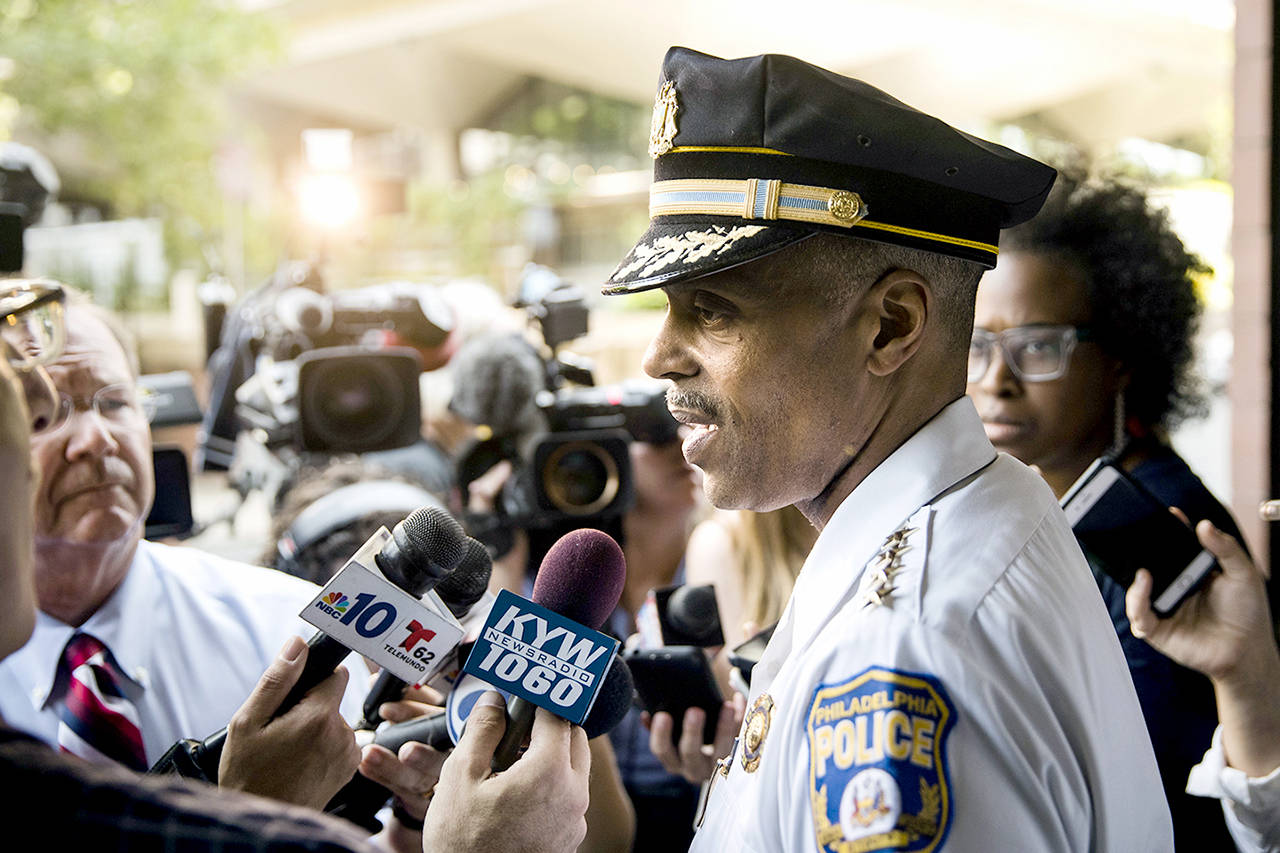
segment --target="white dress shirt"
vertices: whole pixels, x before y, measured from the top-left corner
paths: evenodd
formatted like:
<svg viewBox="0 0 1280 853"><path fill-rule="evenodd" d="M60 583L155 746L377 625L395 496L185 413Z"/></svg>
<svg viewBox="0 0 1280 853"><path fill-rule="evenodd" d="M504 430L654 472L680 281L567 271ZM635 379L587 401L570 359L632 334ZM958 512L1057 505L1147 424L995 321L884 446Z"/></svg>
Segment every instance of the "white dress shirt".
<svg viewBox="0 0 1280 853"><path fill-rule="evenodd" d="M54 681L61 653L75 630L87 632L105 643L131 681L122 686L137 707L148 763L154 763L173 743L184 738L204 738L227 724L291 634L309 639L316 630L296 616L319 590L315 585L279 571L237 563L188 547L173 547L142 541L120 588L77 630L41 612L32 637L24 647L0 663L0 713L8 725L28 732L56 746L58 727ZM367 671L357 656L346 661L351 676L341 710L348 721L357 720L368 685Z"/></svg>
<svg viewBox="0 0 1280 853"><path fill-rule="evenodd" d="M1167 853L1173 849L1171 822L1149 738L1119 644L1092 576L1051 491L1037 475L1012 458L995 452L968 397L952 403L873 471L840 505L816 542L768 648L754 670L747 716L728 766L713 773L705 815L693 851L1029 851Z"/></svg>
<svg viewBox="0 0 1280 853"><path fill-rule="evenodd" d="M1222 730L1220 725L1214 733L1210 747L1199 764L1191 769L1186 790L1194 795L1221 799L1227 825L1240 853L1280 853L1280 767L1263 777L1250 777L1240 770L1227 765L1222 740Z"/></svg>

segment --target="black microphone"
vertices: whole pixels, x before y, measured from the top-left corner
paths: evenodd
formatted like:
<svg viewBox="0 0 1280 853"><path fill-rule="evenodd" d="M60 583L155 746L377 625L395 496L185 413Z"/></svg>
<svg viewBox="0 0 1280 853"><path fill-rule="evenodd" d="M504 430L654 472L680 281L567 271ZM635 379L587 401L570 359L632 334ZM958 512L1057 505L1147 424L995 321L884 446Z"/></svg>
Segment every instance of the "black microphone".
<svg viewBox="0 0 1280 853"><path fill-rule="evenodd" d="M590 739L609 733L625 718L634 701L634 684L630 668L620 656L614 658L587 717L581 725ZM375 816L390 796L390 791L365 776L358 774L324 807L326 812L344 818L374 834L382 828ZM390 725L377 732L372 743L387 748L395 755L408 742L423 743L441 752L451 749L456 745L448 729L448 711L441 712Z"/></svg>
<svg viewBox="0 0 1280 853"><path fill-rule="evenodd" d="M686 584L657 590L654 594L663 646L687 645L705 647L720 646L724 644L714 585L693 585Z"/></svg>
<svg viewBox="0 0 1280 853"><path fill-rule="evenodd" d="M456 569L441 580L435 588L435 592L454 616L460 619L468 614L472 606L484 596L492 571L492 561L486 548L477 540L467 537L463 556ZM356 729L373 729L383 720L378 710L383 703L399 699L408 683L385 669L379 674L366 697L362 708L363 718Z"/></svg>
<svg viewBox="0 0 1280 853"><path fill-rule="evenodd" d="M447 512L437 507L423 507L413 512L393 528L392 537L374 557L374 562L387 580L415 597L420 596L435 586L457 566L464 554L466 536L458 522ZM219 763L227 732L225 728L201 741L182 741L174 745L149 772L200 775L216 784ZM293 707L307 692L329 676L350 653L350 649L318 630L308 643L308 656L299 680L276 711L276 717Z"/></svg>
<svg viewBox="0 0 1280 853"><path fill-rule="evenodd" d="M626 575L625 558L619 545L607 534L597 529L585 528L567 533L549 549L540 566L533 589L532 602L592 629L598 629L615 609L621 594ZM496 773L506 769L515 761L531 732L536 705L514 695L508 703L508 725L494 755L492 767Z"/></svg>

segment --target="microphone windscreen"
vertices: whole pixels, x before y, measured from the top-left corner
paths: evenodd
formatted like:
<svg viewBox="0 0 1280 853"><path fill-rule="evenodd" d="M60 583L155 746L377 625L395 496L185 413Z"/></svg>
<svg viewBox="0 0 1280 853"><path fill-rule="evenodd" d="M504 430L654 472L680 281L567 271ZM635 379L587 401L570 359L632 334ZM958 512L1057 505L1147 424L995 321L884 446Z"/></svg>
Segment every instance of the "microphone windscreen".
<svg viewBox="0 0 1280 853"><path fill-rule="evenodd" d="M489 426L497 436L519 434L527 428L529 419L536 410L536 394L546 387L545 368L539 355L528 342L517 334L478 336L464 344L452 360L454 389L449 404L450 410L470 422Z"/></svg>
<svg viewBox="0 0 1280 853"><path fill-rule="evenodd" d="M475 539L467 537L465 542L464 553L455 570L443 578L435 588L435 592L448 607L455 617L462 618L485 593L492 573L492 560L485 546Z"/></svg>
<svg viewBox="0 0 1280 853"><path fill-rule="evenodd" d="M414 511L394 527L392 535L395 548L385 547L384 554L395 552L394 558L379 559L379 566L391 582L415 595L421 595L432 581L438 580L454 570L464 556L467 537L461 526L448 512L437 507L423 507Z"/></svg>
<svg viewBox="0 0 1280 853"><path fill-rule="evenodd" d="M633 705L634 697L634 684L630 669L620 656L614 659L592 707L583 723L583 727L588 737L593 738L610 732L620 723Z"/></svg>
<svg viewBox="0 0 1280 853"><path fill-rule="evenodd" d="M626 574L625 559L621 548L612 537L600 530L585 528L573 531L560 538L548 551L541 564L532 591L533 602L592 629L598 629L616 608L621 594Z"/></svg>

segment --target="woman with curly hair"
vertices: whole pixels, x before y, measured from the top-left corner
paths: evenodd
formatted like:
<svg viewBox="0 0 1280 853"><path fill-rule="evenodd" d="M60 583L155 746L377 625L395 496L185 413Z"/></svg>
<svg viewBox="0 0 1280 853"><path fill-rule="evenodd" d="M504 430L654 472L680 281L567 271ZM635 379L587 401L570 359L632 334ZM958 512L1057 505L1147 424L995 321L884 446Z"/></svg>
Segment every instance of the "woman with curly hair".
<svg viewBox="0 0 1280 853"><path fill-rule="evenodd" d="M1037 218L1002 235L999 267L985 274L978 289L967 386L994 446L1037 468L1060 498L1094 459L1106 453L1168 505L1180 508L1194 524L1204 517L1240 538L1231 516L1169 445L1168 427L1204 408L1190 375L1192 340L1199 314L1192 276L1207 269L1183 247L1163 212L1152 207L1142 192L1116 182L1084 182L1062 178ZM1125 590L1095 565L1094 573L1120 639L1146 719L1171 808L1178 850L1230 850L1219 802L1185 794L1189 769L1196 764L1217 723L1213 690L1208 678L1178 665L1131 634L1124 607Z"/></svg>

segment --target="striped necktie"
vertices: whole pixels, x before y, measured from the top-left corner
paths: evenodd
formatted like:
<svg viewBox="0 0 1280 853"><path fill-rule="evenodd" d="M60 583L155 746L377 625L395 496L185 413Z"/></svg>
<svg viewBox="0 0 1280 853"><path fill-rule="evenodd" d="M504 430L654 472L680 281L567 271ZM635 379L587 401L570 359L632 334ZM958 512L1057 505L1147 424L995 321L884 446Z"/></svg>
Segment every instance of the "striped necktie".
<svg viewBox="0 0 1280 853"><path fill-rule="evenodd" d="M61 750L98 763L115 762L138 771L145 771L148 767L139 725L138 711L120 688L125 677L110 651L97 639L85 633L76 632L65 647L60 667L65 673L67 687L64 700L56 706L59 719L58 742Z"/></svg>

